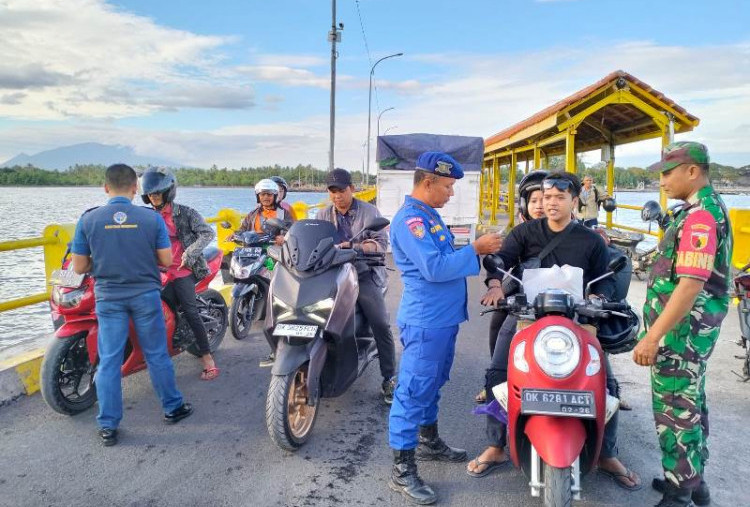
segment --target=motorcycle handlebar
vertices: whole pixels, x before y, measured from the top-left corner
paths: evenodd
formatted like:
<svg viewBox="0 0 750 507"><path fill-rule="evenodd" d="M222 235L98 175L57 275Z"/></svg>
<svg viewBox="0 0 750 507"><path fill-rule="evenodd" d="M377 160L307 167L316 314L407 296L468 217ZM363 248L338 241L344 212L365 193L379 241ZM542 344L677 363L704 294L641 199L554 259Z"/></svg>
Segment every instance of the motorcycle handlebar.
<svg viewBox="0 0 750 507"><path fill-rule="evenodd" d="M630 308L628 303L614 302L605 302L601 304L603 310L619 311L626 311Z"/></svg>

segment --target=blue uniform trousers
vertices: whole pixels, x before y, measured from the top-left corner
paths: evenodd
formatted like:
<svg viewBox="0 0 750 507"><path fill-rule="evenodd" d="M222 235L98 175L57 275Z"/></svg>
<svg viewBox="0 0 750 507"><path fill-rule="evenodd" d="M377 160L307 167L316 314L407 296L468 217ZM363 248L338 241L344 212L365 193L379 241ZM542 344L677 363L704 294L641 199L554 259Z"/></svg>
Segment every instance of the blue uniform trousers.
<svg viewBox="0 0 750 507"><path fill-rule="evenodd" d="M439 390L447 382L454 357L456 337L459 329L458 325L439 328L425 328L407 325L400 325L400 337L403 348L397 385L389 418L389 439L390 447L396 450L410 450L416 448L418 441L418 427L437 423L438 412Z"/></svg>
<svg viewBox="0 0 750 507"><path fill-rule="evenodd" d="M183 398L176 386L175 374L172 361L168 354L166 344L166 331L159 290L152 290L133 298L111 301L96 301L96 308L99 330L97 343L99 360L95 378L95 382L99 406L97 421L100 428L116 429L122 418L122 407L121 368L124 350L128 340L129 320L132 318L139 343L145 358L153 387L159 397L165 413L171 413L182 405Z"/></svg>

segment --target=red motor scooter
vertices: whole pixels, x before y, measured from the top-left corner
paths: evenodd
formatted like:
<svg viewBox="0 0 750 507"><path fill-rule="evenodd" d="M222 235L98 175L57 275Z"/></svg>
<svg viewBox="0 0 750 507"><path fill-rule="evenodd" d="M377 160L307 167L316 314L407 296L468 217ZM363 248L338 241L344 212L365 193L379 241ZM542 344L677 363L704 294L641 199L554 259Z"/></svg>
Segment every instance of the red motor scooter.
<svg viewBox="0 0 750 507"><path fill-rule="evenodd" d="M97 353L98 325L95 310L94 278L87 274L79 275L73 271L66 253L63 262L63 269L54 271L51 276L52 292L50 303L53 321L59 325L45 352L40 374L41 393L46 403L58 413L72 415L90 408L96 400L94 377L98 360ZM219 248L209 247L202 252L209 265L210 273L196 284L197 307L207 331L211 353L217 349L224 337L227 327L227 307L221 293L207 287L220 269L222 254ZM168 353L174 356L184 350L199 357L194 335L186 320L173 304L163 298L162 305L166 325ZM131 321L121 374L126 376L146 368L146 364ZM170 281L169 276L162 271L162 287Z"/></svg>
<svg viewBox="0 0 750 507"><path fill-rule="evenodd" d="M523 292L508 298L496 308L481 313L504 310L518 317L517 332L510 345L507 381L493 388L496 399L508 416L508 444L512 461L529 478L532 497L544 496L544 505L550 507L569 506L573 499L580 500L581 476L592 469L597 462L603 440L604 426L619 407L619 400L607 393L603 351L596 336L595 322L613 315L627 318L628 303L608 303L599 299L576 302L572 295L560 289L546 289L529 302ZM610 264L609 272L587 284L586 295L593 283L613 275L626 265L625 259L621 256ZM487 255L484 266L505 273L501 259Z"/></svg>

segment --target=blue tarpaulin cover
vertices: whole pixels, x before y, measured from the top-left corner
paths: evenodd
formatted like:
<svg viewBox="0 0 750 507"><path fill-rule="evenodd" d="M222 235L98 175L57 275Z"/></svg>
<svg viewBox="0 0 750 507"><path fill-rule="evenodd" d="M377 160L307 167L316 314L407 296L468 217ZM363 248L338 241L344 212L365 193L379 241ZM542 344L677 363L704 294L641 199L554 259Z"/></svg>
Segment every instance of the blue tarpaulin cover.
<svg viewBox="0 0 750 507"><path fill-rule="evenodd" d="M464 171L481 171L484 154L484 140L480 137L476 137L417 133L411 134L379 136L377 140L377 150L376 159L381 169L408 170L414 170L417 159L421 153L428 151L440 151L449 154L461 164Z"/></svg>

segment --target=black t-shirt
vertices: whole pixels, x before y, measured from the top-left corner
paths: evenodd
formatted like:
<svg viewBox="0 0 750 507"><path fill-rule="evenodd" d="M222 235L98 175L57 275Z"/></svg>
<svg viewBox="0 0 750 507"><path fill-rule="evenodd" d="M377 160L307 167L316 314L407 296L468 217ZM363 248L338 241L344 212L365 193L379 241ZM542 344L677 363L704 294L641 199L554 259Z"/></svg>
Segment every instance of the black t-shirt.
<svg viewBox="0 0 750 507"><path fill-rule="evenodd" d="M606 273L609 261L609 252L603 239L594 231L576 222L566 236L541 262L541 267L548 268L555 265L562 266L566 264L583 269L584 288L589 281ZM515 227L504 240L501 250L497 254L503 261L507 270L532 257L537 257L558 233L549 230L547 217L522 223ZM592 293L603 295L608 299L612 299L615 289L614 280L610 277L594 284ZM502 274L490 274L488 278L502 278Z"/></svg>

